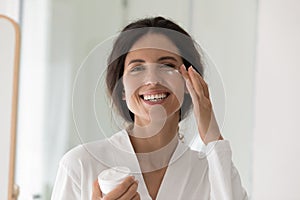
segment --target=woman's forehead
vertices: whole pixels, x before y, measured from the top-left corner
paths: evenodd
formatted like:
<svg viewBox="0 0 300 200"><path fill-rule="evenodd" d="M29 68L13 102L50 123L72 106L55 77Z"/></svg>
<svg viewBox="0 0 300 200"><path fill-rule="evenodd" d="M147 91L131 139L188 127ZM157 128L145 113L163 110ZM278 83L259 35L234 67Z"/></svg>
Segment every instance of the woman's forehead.
<svg viewBox="0 0 300 200"><path fill-rule="evenodd" d="M179 51L175 44L166 36L162 34L156 33L149 33L151 34L147 34L138 39L133 45L129 52L134 51L136 51L142 49L154 49L164 51L175 54L179 55Z"/></svg>
<svg viewBox="0 0 300 200"><path fill-rule="evenodd" d="M172 60L176 62L182 62L181 56L172 52L160 49L148 48L143 48L145 49L140 49L132 51L130 51L127 55L125 60L125 64L127 64L132 60L142 60L146 62L153 62L153 63L165 60Z"/></svg>

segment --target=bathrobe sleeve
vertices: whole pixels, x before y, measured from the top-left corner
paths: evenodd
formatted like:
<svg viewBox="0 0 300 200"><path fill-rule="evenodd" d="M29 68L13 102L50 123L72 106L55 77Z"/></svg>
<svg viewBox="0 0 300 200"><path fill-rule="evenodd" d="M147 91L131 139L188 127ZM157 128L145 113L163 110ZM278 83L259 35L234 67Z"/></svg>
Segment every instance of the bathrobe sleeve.
<svg viewBox="0 0 300 200"><path fill-rule="evenodd" d="M66 165L65 167L64 159L62 159L60 163L54 187L52 193L51 200L58 200L77 199L81 199L80 184L77 179L72 172Z"/></svg>
<svg viewBox="0 0 300 200"><path fill-rule="evenodd" d="M213 142L209 143L206 147L206 154L208 162L209 168L209 179L211 186L211 200L248 200L247 194L242 185L241 180L239 174L232 161L232 154L230 146L229 141L223 140Z"/></svg>

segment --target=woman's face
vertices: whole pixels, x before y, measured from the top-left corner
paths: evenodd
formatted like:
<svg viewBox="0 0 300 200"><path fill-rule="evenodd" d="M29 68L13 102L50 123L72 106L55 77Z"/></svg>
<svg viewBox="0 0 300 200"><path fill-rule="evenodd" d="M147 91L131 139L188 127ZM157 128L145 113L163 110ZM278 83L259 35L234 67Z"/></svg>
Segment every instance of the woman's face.
<svg viewBox="0 0 300 200"><path fill-rule="evenodd" d="M124 98L130 111L135 114L135 124L144 125L154 120L162 120L175 115L179 115L179 110L183 102L185 87L184 80L179 71L179 67L183 64L182 59L176 46L165 36L161 34L147 34L141 38L135 43L126 57L124 65L123 85L125 93Z"/></svg>

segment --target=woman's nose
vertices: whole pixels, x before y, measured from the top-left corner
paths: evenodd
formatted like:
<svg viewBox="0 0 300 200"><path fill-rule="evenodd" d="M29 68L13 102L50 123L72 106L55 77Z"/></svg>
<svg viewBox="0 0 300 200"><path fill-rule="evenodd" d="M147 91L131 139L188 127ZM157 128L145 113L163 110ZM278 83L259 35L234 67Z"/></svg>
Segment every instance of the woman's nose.
<svg viewBox="0 0 300 200"><path fill-rule="evenodd" d="M145 84L157 84L162 82L163 81L160 72L159 74L158 66L156 65L152 65L151 67L150 65L145 76Z"/></svg>

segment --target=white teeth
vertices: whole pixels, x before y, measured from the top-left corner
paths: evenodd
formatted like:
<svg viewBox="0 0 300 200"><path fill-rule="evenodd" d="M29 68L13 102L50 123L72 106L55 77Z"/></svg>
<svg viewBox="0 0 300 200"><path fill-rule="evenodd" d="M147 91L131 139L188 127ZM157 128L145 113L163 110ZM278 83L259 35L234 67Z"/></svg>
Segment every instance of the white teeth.
<svg viewBox="0 0 300 200"><path fill-rule="evenodd" d="M143 99L149 101L157 101L163 99L167 97L167 94L165 93L160 93L162 94L148 95L143 95Z"/></svg>

